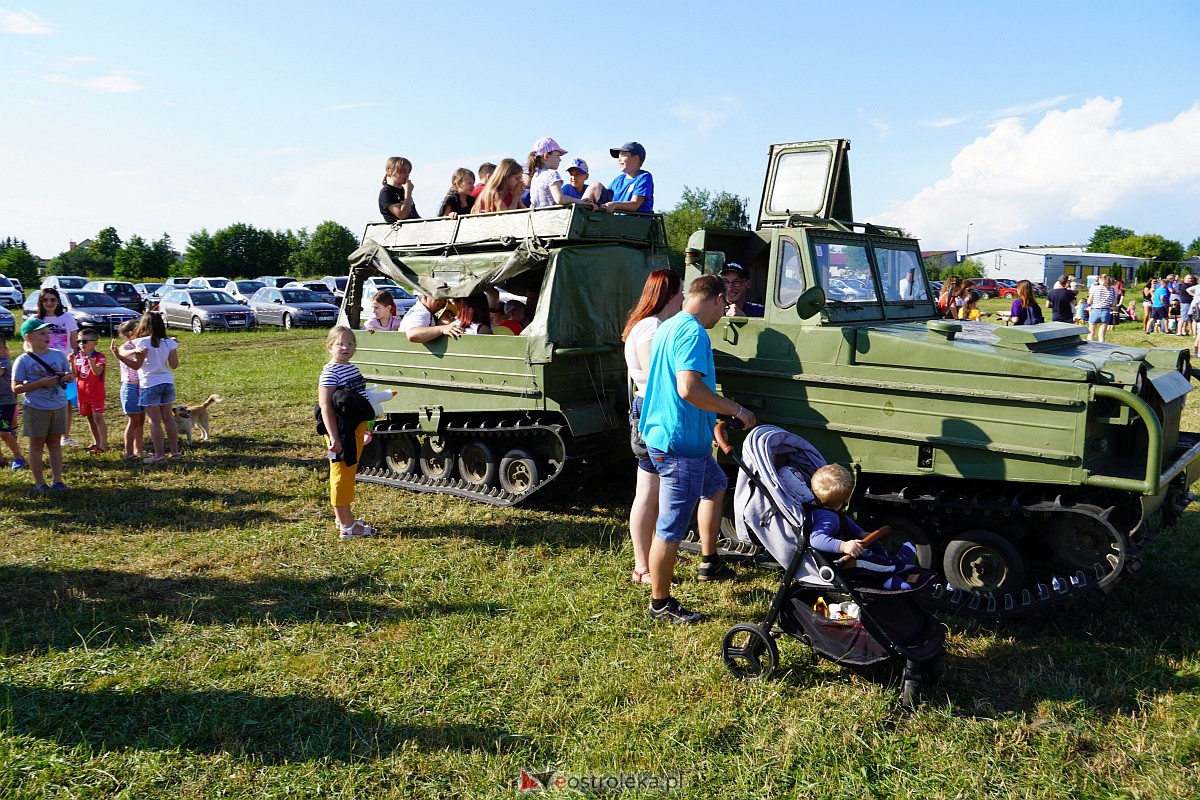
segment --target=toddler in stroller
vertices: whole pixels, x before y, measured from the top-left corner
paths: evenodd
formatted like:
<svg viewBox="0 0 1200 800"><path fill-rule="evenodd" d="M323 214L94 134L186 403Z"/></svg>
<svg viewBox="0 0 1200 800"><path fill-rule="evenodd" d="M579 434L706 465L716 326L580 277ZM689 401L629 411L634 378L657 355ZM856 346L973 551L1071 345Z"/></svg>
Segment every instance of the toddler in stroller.
<svg viewBox="0 0 1200 800"><path fill-rule="evenodd" d="M766 549L784 572L762 624L737 624L727 631L722 642L723 663L740 679L768 678L780 665L776 639L784 632L810 646L812 654L844 665L865 666L896 658L904 659L902 698L911 706L923 681L939 677L944 659L944 629L917 600L935 578L934 572L916 566L912 545L903 545L892 553L875 542L891 533L886 527L861 539L862 531L843 511L854 486L848 471L841 467L826 469L825 459L807 441L776 426L760 425L747 434L741 458L733 451L721 421L716 430L717 445L739 465L734 502L738 537ZM828 600L838 601L842 614L828 616Z"/></svg>

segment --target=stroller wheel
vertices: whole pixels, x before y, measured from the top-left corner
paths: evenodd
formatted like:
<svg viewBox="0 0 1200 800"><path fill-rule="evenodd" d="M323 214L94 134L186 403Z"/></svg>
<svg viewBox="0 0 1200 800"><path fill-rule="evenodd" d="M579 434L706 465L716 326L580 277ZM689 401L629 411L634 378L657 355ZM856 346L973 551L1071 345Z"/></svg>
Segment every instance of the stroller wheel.
<svg viewBox="0 0 1200 800"><path fill-rule="evenodd" d="M742 680L768 679L779 667L778 649L774 639L759 626L752 624L739 624L730 628L725 634L722 641L722 658L726 666L734 676Z"/></svg>

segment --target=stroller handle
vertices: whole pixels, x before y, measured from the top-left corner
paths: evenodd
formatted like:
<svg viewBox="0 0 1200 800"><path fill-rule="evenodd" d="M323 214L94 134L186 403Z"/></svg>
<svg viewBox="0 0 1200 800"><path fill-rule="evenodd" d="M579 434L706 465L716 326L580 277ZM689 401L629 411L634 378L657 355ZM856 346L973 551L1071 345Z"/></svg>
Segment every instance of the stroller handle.
<svg viewBox="0 0 1200 800"><path fill-rule="evenodd" d="M728 420L719 420L714 427L714 438L718 446L722 453L728 456L732 453L733 447L728 438L727 430L742 430L744 426L741 421L736 418L732 418Z"/></svg>

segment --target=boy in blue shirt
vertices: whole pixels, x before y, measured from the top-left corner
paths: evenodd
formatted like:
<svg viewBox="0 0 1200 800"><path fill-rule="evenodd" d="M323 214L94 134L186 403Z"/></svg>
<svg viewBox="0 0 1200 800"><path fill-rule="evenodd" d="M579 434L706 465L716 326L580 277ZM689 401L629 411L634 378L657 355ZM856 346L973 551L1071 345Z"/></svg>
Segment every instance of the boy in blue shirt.
<svg viewBox="0 0 1200 800"><path fill-rule="evenodd" d="M627 142L620 147L610 149L610 153L618 162L622 172L606 187L599 183L591 185L585 194L585 198L597 203L601 209L610 213L621 212L653 213L653 180L650 173L642 169L646 154L645 148L638 142Z"/></svg>

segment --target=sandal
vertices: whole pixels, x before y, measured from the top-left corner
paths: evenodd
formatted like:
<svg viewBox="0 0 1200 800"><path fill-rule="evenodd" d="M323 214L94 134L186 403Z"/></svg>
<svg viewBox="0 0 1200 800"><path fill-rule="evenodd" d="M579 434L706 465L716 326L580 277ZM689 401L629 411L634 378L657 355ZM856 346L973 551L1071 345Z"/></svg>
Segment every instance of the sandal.
<svg viewBox="0 0 1200 800"><path fill-rule="evenodd" d="M339 539L350 539L367 538L375 536L377 533L376 529L368 525L362 520L356 519L351 525L343 527L338 523Z"/></svg>
<svg viewBox="0 0 1200 800"><path fill-rule="evenodd" d="M102 448L95 444L86 447L86 452L94 455L98 455L106 452L107 448Z"/></svg>
<svg viewBox="0 0 1200 800"><path fill-rule="evenodd" d="M631 574L631 582L637 584L652 585L651 575L649 570L643 571L634 569ZM678 586L679 582L677 578L672 577L671 586Z"/></svg>
<svg viewBox="0 0 1200 800"><path fill-rule="evenodd" d="M156 464L163 463L167 461L167 456L156 455L142 459L142 463L147 464Z"/></svg>

